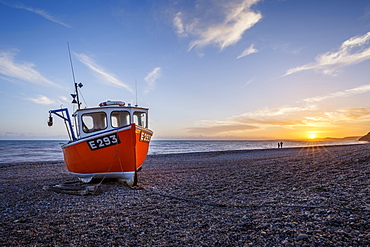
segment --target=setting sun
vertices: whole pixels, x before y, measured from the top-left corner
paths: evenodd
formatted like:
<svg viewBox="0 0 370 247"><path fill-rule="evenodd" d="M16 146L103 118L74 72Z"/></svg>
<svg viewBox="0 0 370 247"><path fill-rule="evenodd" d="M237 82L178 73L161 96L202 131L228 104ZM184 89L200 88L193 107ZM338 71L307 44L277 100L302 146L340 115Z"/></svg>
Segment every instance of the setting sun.
<svg viewBox="0 0 370 247"><path fill-rule="evenodd" d="M314 134L312 133L307 136L311 139L315 139L316 138L316 134Z"/></svg>
<svg viewBox="0 0 370 247"><path fill-rule="evenodd" d="M317 131L307 131L307 135L308 139L316 139L317 137L317 133L316 135Z"/></svg>

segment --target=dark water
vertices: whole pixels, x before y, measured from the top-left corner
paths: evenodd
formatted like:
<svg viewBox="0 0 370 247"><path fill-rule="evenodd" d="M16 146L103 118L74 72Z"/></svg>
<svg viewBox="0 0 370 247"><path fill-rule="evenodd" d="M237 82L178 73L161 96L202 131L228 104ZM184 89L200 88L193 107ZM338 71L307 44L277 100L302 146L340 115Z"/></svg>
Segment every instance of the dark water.
<svg viewBox="0 0 370 247"><path fill-rule="evenodd" d="M63 157L61 145L67 142L66 141L54 140L55 141L45 140L0 140L0 163L30 162L49 161L63 161ZM166 154L179 153L202 152L218 151L239 150L266 149L277 148L277 141L165 141L153 140L150 145L149 154ZM332 145L357 144L360 142L342 141L312 142L290 141L284 141L283 148L292 147L303 147L317 145Z"/></svg>
<svg viewBox="0 0 370 247"><path fill-rule="evenodd" d="M0 163L28 162L49 161L54 161L63 160L63 155L61 147L62 144L66 143L66 141L35 140L0 140Z"/></svg>

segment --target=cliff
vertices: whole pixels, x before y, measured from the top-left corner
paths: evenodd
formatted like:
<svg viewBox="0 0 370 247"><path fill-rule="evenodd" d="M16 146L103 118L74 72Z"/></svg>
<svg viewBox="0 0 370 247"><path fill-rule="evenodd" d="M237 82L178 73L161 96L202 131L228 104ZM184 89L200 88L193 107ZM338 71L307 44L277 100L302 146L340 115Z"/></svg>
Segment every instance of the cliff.
<svg viewBox="0 0 370 247"><path fill-rule="evenodd" d="M356 141L361 137L359 136L348 136L350 137L336 138L328 137L320 139L322 141Z"/></svg>
<svg viewBox="0 0 370 247"><path fill-rule="evenodd" d="M360 138L358 141L370 141L370 131L368 134Z"/></svg>

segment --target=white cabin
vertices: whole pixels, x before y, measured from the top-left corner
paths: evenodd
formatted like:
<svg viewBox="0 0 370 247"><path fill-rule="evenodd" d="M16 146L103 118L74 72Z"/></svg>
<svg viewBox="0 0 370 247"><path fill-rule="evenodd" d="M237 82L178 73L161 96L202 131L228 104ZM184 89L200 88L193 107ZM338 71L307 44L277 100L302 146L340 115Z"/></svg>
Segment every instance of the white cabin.
<svg viewBox="0 0 370 247"><path fill-rule="evenodd" d="M84 138L92 135L111 130L124 127L134 123L145 128L148 128L148 108L143 108L135 106L131 106L129 103L127 107L122 101L108 101L100 104L100 107L88 108L75 110L77 111L73 115L73 116L77 125L76 127L77 133L77 139Z"/></svg>

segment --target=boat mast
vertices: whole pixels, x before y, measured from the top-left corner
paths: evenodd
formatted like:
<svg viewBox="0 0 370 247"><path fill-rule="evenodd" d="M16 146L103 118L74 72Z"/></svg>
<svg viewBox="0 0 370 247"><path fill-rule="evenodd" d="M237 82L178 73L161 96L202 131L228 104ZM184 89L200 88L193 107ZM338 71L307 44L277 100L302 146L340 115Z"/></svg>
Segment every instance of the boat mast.
<svg viewBox="0 0 370 247"><path fill-rule="evenodd" d="M75 80L75 76L73 66L70 50L69 42L67 42L69 55L70 62L71 68L73 79L75 90L75 94L71 94L71 95L73 99L72 103L76 104L78 105L78 109L80 109L80 104L78 91L78 87L82 88L81 87L84 85L81 83L77 84ZM77 98L77 102L76 100Z"/></svg>

